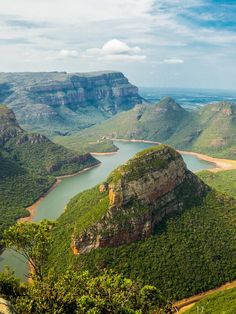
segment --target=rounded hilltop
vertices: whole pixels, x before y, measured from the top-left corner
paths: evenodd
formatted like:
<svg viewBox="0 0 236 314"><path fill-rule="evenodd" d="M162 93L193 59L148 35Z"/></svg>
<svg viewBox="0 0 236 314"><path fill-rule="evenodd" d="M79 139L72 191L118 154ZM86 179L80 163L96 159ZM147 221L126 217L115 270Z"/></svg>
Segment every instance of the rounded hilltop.
<svg viewBox="0 0 236 314"><path fill-rule="evenodd" d="M68 206L67 213L71 210L80 218L73 234L72 239L72 248L74 252L83 253L87 252L99 247L115 247L150 237L155 231L159 223L166 215L175 211L180 211L191 204L199 202L208 191L208 187L196 176L187 169L181 155L171 147L164 145L159 145L147 149L137 154L125 164L119 167L110 174L106 181L92 189L84 192L75 197ZM88 197L90 205L89 210L87 205Z"/></svg>

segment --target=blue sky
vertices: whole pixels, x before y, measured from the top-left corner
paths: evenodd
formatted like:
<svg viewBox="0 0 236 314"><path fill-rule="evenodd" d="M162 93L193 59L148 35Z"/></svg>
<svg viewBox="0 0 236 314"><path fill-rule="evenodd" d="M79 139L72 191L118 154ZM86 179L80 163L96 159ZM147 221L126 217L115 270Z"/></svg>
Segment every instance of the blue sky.
<svg viewBox="0 0 236 314"><path fill-rule="evenodd" d="M236 89L235 79L236 67L236 1L203 0L87 0L0 0L0 71L59 71L78 72L104 70L118 70L124 72L132 82L140 86L177 87Z"/></svg>

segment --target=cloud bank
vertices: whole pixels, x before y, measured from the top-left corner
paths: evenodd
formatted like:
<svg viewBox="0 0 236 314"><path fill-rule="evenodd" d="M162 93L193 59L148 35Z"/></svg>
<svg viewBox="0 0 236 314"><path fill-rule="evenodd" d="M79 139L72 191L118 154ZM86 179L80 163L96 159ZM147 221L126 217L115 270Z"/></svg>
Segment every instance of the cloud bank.
<svg viewBox="0 0 236 314"><path fill-rule="evenodd" d="M233 1L203 0L99 0L42 0L37 2L30 0L8 0L0 2L0 71L60 71L77 72L109 69L122 71L135 83L139 85L220 88L235 88L234 83L236 68L235 52L236 48L236 5Z"/></svg>

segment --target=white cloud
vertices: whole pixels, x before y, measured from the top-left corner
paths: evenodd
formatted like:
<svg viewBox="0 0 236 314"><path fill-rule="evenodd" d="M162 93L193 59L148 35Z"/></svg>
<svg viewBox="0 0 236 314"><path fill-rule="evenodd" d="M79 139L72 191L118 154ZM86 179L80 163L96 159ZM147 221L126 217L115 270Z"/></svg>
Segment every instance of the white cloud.
<svg viewBox="0 0 236 314"><path fill-rule="evenodd" d="M106 54L110 55L111 54L119 54L128 53L126 54L133 53L138 53L141 51L140 47L137 46L133 47L128 46L127 44L121 41L116 39L112 39L104 44L101 50Z"/></svg>
<svg viewBox="0 0 236 314"><path fill-rule="evenodd" d="M59 57L61 58L74 57L78 57L78 52L75 50L70 50L62 49L58 54Z"/></svg>
<svg viewBox="0 0 236 314"><path fill-rule="evenodd" d="M184 62L184 60L176 58L170 58L169 59L165 59L161 62L163 63L168 64L183 64Z"/></svg>
<svg viewBox="0 0 236 314"><path fill-rule="evenodd" d="M136 60L136 61L141 60L145 60L147 56L139 54L142 52L142 51L140 47L136 46L130 46L126 43L120 40L116 39L112 39L105 43L102 47L103 48L95 48L87 49L86 52L85 56L99 57L100 58L107 60L121 60L125 61Z"/></svg>

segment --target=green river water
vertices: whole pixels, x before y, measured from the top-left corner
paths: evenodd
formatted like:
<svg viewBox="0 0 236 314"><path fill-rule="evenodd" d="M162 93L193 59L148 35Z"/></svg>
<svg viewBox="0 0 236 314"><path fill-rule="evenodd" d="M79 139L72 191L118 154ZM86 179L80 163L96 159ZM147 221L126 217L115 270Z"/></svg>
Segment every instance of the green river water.
<svg viewBox="0 0 236 314"><path fill-rule="evenodd" d="M118 146L119 150L116 154L110 155L104 155L96 156L102 163L96 167L72 177L64 178L43 200L36 208L36 214L33 221L38 222L43 219L55 220L60 216L69 200L78 193L94 186L105 179L113 169L126 161L138 152L148 147L153 146L153 144L134 142L116 142L115 144ZM0 257L0 271L6 265L10 266L20 278L25 279L25 275L27 272L27 263L15 253L6 249ZM201 160L194 156L184 154L182 155L187 166L192 171L197 171L205 169L213 168L215 165L211 163Z"/></svg>

